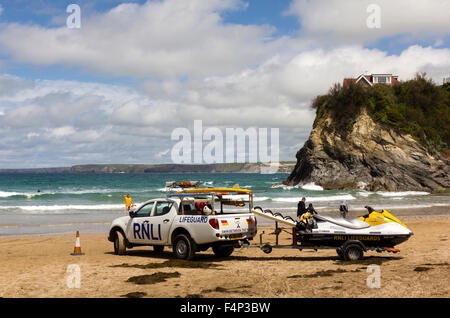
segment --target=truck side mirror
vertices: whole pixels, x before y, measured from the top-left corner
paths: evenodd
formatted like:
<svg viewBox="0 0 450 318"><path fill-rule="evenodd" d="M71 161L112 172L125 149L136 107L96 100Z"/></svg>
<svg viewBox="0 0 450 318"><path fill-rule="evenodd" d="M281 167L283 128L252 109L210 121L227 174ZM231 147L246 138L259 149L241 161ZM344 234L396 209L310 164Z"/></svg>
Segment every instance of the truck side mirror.
<svg viewBox="0 0 450 318"><path fill-rule="evenodd" d="M134 211L130 211L129 214L130 217L133 218L136 216L136 212Z"/></svg>

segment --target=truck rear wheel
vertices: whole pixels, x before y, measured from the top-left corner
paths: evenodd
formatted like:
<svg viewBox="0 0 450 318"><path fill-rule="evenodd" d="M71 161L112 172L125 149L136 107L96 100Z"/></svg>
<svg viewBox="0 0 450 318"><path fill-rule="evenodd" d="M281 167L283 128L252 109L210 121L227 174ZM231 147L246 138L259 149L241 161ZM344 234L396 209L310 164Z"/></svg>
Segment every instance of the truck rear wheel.
<svg viewBox="0 0 450 318"><path fill-rule="evenodd" d="M232 246L215 246L212 248L215 255L215 256L220 257L226 257L230 256L233 252L234 251L234 247Z"/></svg>
<svg viewBox="0 0 450 318"><path fill-rule="evenodd" d="M125 239L121 231L117 231L115 232L114 243L114 254L119 255L124 255L126 251Z"/></svg>
<svg viewBox="0 0 450 318"><path fill-rule="evenodd" d="M364 251L363 251L362 247L357 244L350 244L344 248L344 259L348 261L354 261L362 259Z"/></svg>
<svg viewBox="0 0 450 318"><path fill-rule="evenodd" d="M336 250L336 251L338 255L340 260L344 260L344 256L342 248L338 247Z"/></svg>
<svg viewBox="0 0 450 318"><path fill-rule="evenodd" d="M190 260L194 258L195 254L195 244L192 239L188 235L184 234L180 234L175 237L173 245L173 250L174 254L177 259L183 259Z"/></svg>

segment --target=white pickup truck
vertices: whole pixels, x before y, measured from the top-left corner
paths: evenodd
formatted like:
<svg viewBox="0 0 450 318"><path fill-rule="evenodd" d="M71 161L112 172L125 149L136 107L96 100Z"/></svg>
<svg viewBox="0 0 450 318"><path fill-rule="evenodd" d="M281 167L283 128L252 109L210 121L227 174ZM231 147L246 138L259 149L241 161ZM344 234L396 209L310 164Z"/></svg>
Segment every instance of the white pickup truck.
<svg viewBox="0 0 450 318"><path fill-rule="evenodd" d="M130 210L130 216L119 217L112 222L109 233L108 240L114 243L114 254L123 255L127 248L138 246L153 246L155 252L162 252L165 246L172 246L176 258L183 259L192 259L197 251L204 251L211 247L216 256L223 257L230 256L235 247L241 246L248 243L257 233L257 224L255 215L251 212L253 201L253 196L250 190L229 188L230 191L207 189L200 189L186 193L179 194L165 198L149 200L137 207ZM250 209L243 213L223 213L223 206L235 202L228 199L230 195L249 195L248 205ZM210 206L212 211L209 215L198 214L195 204L201 201ZM213 205L220 201L220 210L216 213ZM235 206L242 206L242 200Z"/></svg>

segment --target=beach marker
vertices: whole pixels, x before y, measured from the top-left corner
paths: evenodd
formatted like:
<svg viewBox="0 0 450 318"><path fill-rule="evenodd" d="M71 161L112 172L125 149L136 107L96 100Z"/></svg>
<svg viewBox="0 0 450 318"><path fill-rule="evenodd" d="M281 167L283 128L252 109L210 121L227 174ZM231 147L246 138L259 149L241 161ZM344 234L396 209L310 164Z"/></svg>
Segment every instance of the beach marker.
<svg viewBox="0 0 450 318"><path fill-rule="evenodd" d="M81 252L80 238L79 231L77 231L76 236L76 240L74 250L74 252L70 254L72 255L83 255L85 254Z"/></svg>

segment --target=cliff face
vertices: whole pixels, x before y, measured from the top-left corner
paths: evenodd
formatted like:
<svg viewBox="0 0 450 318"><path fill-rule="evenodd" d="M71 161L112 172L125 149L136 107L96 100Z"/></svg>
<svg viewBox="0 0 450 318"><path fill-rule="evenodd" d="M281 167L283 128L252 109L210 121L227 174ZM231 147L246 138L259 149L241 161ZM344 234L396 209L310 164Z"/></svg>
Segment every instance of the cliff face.
<svg viewBox="0 0 450 318"><path fill-rule="evenodd" d="M337 123L335 117L330 114L322 114L317 117L308 141L304 145L296 154L297 164L285 183L291 185L301 184L313 182L325 189L363 189L369 191L403 191L407 190L430 191L446 188L450 185L449 160L440 155L430 155L427 150L408 134L401 133L387 126L376 123L369 114L364 106L354 118L353 123L344 127L341 123Z"/></svg>

